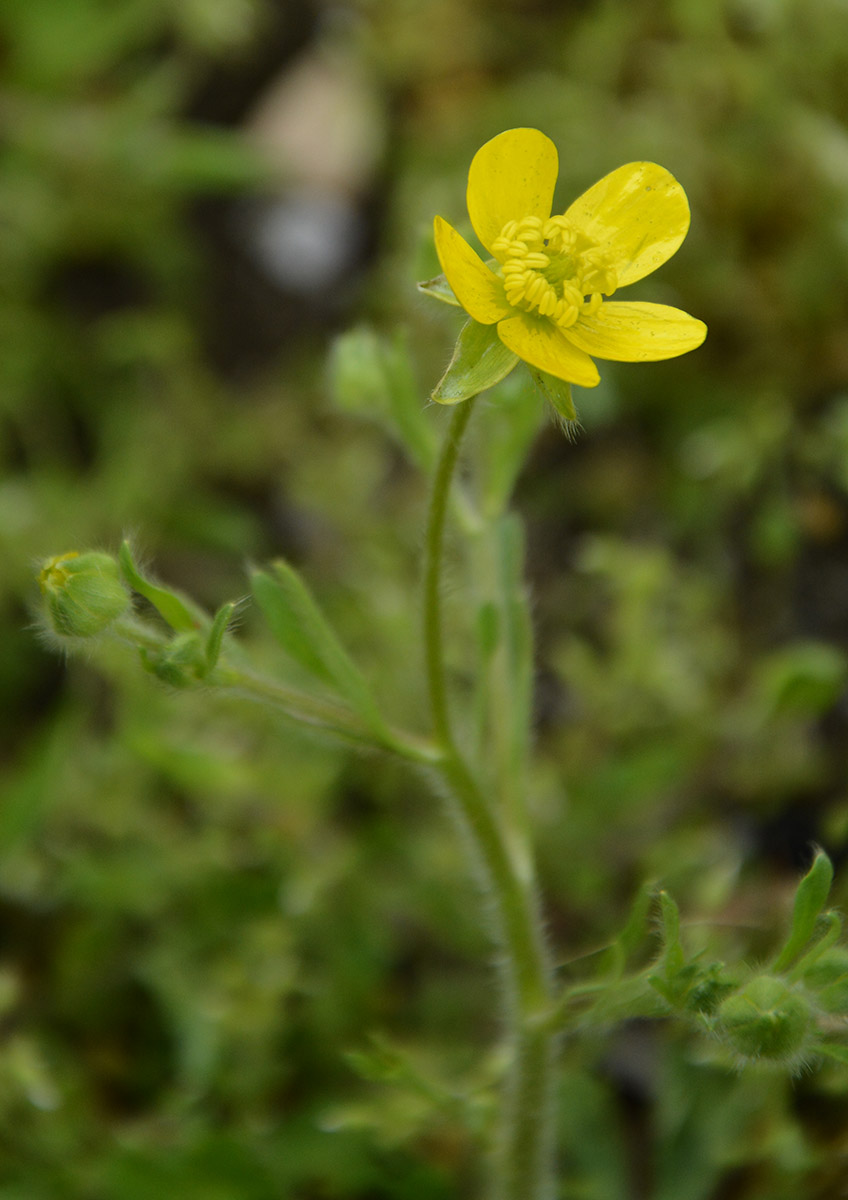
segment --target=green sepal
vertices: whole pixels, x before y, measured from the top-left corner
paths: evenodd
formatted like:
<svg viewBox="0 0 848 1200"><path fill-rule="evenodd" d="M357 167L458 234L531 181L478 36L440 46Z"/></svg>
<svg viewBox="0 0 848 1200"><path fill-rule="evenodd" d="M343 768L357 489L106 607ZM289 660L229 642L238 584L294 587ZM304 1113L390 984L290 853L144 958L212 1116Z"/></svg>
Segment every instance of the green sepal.
<svg viewBox="0 0 848 1200"><path fill-rule="evenodd" d="M194 631L202 627L208 619L201 609L178 594L154 584L140 574L133 558L129 543L125 540L120 548L119 561L122 573L128 584L155 607L163 618L177 633Z"/></svg>
<svg viewBox="0 0 848 1200"><path fill-rule="evenodd" d="M801 881L796 892L790 935L774 964L774 971L782 971L795 960L808 943L814 931L817 920L827 900L833 878L833 868L829 858L823 851L819 850L810 869Z"/></svg>
<svg viewBox="0 0 848 1200"><path fill-rule="evenodd" d="M551 404L559 416L568 423L575 423L578 419L572 396L571 387L569 383L542 371L528 364L528 369L534 382L544 396Z"/></svg>
<svg viewBox="0 0 848 1200"><path fill-rule="evenodd" d="M343 647L309 591L295 570L282 560L273 563L270 571L257 570L252 573L251 579L254 596L274 636L289 656L308 672L332 687L371 728L383 733L386 727L366 681Z"/></svg>
<svg viewBox="0 0 848 1200"><path fill-rule="evenodd" d="M457 307L462 307L457 299L444 274L440 274L429 280L418 282L417 287L422 293L442 302Z"/></svg>
<svg viewBox="0 0 848 1200"><path fill-rule="evenodd" d="M205 645L205 673L209 674L216 666L220 655L223 639L236 608L236 604L232 602L227 602L219 608L213 620Z"/></svg>
<svg viewBox="0 0 848 1200"><path fill-rule="evenodd" d="M498 339L496 326L483 325L470 319L461 331L449 366L433 393L432 398L439 403L452 404L466 400L493 386L505 377L517 364L519 358Z"/></svg>

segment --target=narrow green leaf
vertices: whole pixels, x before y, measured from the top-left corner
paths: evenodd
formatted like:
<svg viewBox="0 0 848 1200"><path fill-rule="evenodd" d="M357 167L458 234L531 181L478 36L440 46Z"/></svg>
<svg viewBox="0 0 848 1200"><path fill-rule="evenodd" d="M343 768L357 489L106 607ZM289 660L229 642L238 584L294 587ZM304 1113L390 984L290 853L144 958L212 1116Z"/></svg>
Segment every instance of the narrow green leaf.
<svg viewBox="0 0 848 1200"><path fill-rule="evenodd" d="M785 969L801 953L813 934L817 919L827 901L833 878L833 868L829 858L823 851L819 850L810 869L801 881L796 893L790 935L774 964L774 970L779 971Z"/></svg>
<svg viewBox="0 0 848 1200"><path fill-rule="evenodd" d="M383 732L386 726L379 713L368 684L343 647L302 580L293 568L283 561L277 561L272 566L272 573L256 570L252 575L253 592L274 636L290 656L312 674L330 684L372 728Z"/></svg>
<svg viewBox="0 0 848 1200"><path fill-rule="evenodd" d="M646 881L640 888L632 904L628 918L617 939L626 956L630 955L644 939L648 930L649 915L656 895L656 884L652 881Z"/></svg>
<svg viewBox="0 0 848 1200"><path fill-rule="evenodd" d="M253 572L251 578L253 594L275 638L290 657L309 672L327 682L333 682L332 675L315 645L314 628L316 621L315 609L310 597L304 601L303 589L292 584L293 574L289 568L286 576L281 576L279 563L274 563L274 575L260 570ZM323 617L318 616L318 624L324 626Z"/></svg>
<svg viewBox="0 0 848 1200"><path fill-rule="evenodd" d="M493 386L506 376L517 364L519 358L498 339L496 326L487 326L470 319L460 332L451 361L444 375L431 395L438 403L451 404L468 399Z"/></svg>
<svg viewBox="0 0 848 1200"><path fill-rule="evenodd" d="M207 619L200 608L178 594L153 583L141 575L134 561L128 541L124 540L120 549L119 560L121 570L128 584L154 606L166 622L177 632L190 632L202 627Z"/></svg>

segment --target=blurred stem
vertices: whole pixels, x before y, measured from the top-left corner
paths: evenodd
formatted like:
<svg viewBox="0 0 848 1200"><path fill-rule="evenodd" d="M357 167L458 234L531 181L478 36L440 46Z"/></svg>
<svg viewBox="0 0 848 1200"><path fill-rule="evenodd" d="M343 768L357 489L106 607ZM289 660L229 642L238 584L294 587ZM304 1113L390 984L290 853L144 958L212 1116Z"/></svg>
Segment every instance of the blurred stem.
<svg viewBox="0 0 848 1200"><path fill-rule="evenodd" d="M432 722L442 759L432 768L471 841L475 861L494 917L503 971L504 1007L508 1022L512 1056L505 1088L491 1190L492 1200L550 1200L553 1187L552 1119L555 1030L542 1018L551 1006L551 974L545 947L529 844L508 835L493 799L487 796L456 744L448 704L441 601L444 534L448 501L462 438L473 409L473 399L456 405L436 469L427 528L424 577L424 639Z"/></svg>
<svg viewBox="0 0 848 1200"><path fill-rule="evenodd" d="M242 698L271 706L296 723L320 730L362 747L392 752L418 765L429 765L441 759L440 750L431 742L402 730L387 726L384 733L379 735L344 705L310 695L225 657L214 670L198 682L201 686L214 687L229 691ZM112 627L113 634L122 642L141 650L155 652L167 647L171 639L169 635L134 617L119 619Z"/></svg>

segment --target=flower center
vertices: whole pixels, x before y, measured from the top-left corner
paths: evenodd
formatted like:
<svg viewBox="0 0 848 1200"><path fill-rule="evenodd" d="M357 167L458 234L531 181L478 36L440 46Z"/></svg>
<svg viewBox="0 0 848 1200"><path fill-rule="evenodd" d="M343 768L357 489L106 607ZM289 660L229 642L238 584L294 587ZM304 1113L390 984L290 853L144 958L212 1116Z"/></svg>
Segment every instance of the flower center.
<svg viewBox="0 0 848 1200"><path fill-rule="evenodd" d="M63 588L67 583L71 573L62 565L69 560L80 557L78 552L70 552L59 556L55 556L47 560L39 574L39 584L42 592L46 592L51 589L57 590Z"/></svg>
<svg viewBox="0 0 848 1200"><path fill-rule="evenodd" d="M575 230L564 216L554 216L545 221L538 217L528 216L519 221L508 221L492 246L493 253L501 263L507 301L514 306L550 319L562 329L573 325L581 315L594 313L600 306L603 296L610 296L617 287L617 273L605 255L583 235Z"/></svg>

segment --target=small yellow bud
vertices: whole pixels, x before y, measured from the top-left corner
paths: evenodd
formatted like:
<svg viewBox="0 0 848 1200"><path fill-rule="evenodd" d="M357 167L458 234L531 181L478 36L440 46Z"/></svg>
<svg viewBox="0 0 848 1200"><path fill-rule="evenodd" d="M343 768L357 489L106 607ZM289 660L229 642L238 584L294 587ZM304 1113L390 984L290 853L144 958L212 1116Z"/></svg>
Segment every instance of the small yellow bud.
<svg viewBox="0 0 848 1200"><path fill-rule="evenodd" d="M89 637L102 632L130 606L130 595L121 578L117 562L109 555L99 552L72 552L46 560L39 575L39 582L50 623L54 632L64 637Z"/></svg>
<svg viewBox="0 0 848 1200"><path fill-rule="evenodd" d="M792 1059L801 1051L807 1034L812 1024L812 1013L809 1006L802 997L779 978L764 975L755 978L737 992L723 1001L717 1011L716 1028L736 1051L748 1058L763 1058L775 1060Z"/></svg>

